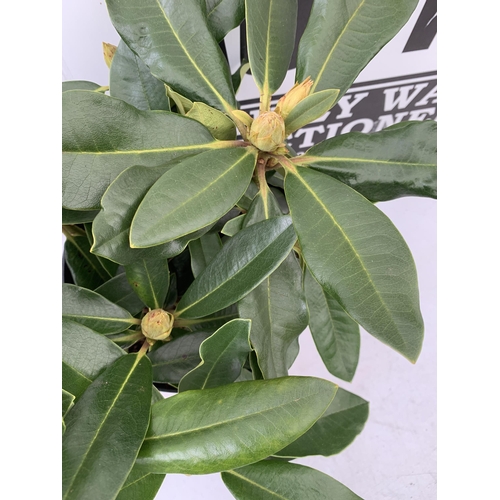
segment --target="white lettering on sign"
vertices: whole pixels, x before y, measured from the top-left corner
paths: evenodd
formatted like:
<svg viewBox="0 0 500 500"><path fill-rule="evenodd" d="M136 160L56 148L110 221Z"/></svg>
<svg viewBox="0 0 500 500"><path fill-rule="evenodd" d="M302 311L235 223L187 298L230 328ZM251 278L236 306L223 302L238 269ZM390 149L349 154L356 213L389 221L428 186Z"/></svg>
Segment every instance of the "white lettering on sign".
<svg viewBox="0 0 500 500"><path fill-rule="evenodd" d="M392 111L397 106L398 109L404 109L414 100L421 91L429 85L428 81L427 83L421 83L414 85L410 85L386 89L383 91L385 95L384 111Z"/></svg>
<svg viewBox="0 0 500 500"><path fill-rule="evenodd" d="M337 103L341 109L341 113L336 116L337 119L342 118L347 118L353 116L352 110L358 103L369 95L369 92L363 92L361 93L357 93L353 95L346 95L341 98Z"/></svg>

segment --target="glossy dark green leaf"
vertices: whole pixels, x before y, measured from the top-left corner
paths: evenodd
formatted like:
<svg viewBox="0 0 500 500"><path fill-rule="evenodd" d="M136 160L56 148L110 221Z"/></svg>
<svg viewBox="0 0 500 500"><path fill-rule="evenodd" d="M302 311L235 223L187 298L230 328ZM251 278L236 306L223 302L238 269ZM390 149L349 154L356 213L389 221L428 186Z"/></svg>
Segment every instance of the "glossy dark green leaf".
<svg viewBox="0 0 500 500"><path fill-rule="evenodd" d="M297 0L248 0L245 2L246 14L247 44L250 65L253 77L259 87L264 102L269 102L271 95L279 88L285 77L288 69L294 47L297 19Z"/></svg>
<svg viewBox="0 0 500 500"><path fill-rule="evenodd" d="M72 81L68 81L62 82L62 93L70 90L85 90L94 91L102 87L100 85L93 82L81 80L76 80Z"/></svg>
<svg viewBox="0 0 500 500"><path fill-rule="evenodd" d="M306 125L312 122L326 113L331 108L332 108L339 94L339 89L330 89L311 94L297 104L288 115L285 120L285 134L287 136Z"/></svg>
<svg viewBox="0 0 500 500"><path fill-rule="evenodd" d="M138 467L134 466L123 486L120 490L116 500L154 500L155 497L163 482L165 475L161 474L152 474Z"/></svg>
<svg viewBox="0 0 500 500"><path fill-rule="evenodd" d="M233 121L226 115L220 111L205 104L200 102L194 102L192 107L186 114L186 116L200 122L208 129L215 139L222 140L236 140L236 129Z"/></svg>
<svg viewBox="0 0 500 500"><path fill-rule="evenodd" d="M356 437L362 430L368 418L369 410L369 403L356 395L339 388L332 403L316 423L304 434L295 441L275 455L285 457L302 457L313 455L331 456L340 452L353 442Z"/></svg>
<svg viewBox="0 0 500 500"><path fill-rule="evenodd" d="M242 59L242 63L238 69L232 75L231 80L232 78L232 83L235 93L237 93L240 87L245 74L247 73L250 68L250 64L246 59Z"/></svg>
<svg viewBox="0 0 500 500"><path fill-rule="evenodd" d="M122 308L95 292L75 285L67 284L63 284L62 303L62 317L84 325L99 333L105 334L118 333L125 330L138 323L127 310Z"/></svg>
<svg viewBox="0 0 500 500"><path fill-rule="evenodd" d="M139 9L135 0L106 0L110 18L121 37L127 44L145 63L150 69L153 75L193 101L201 101L222 111L227 111L237 106L231 83L229 68L221 50L207 26L206 14L200 5L200 0L184 0L180 3L176 0L143 0Z"/></svg>
<svg viewBox="0 0 500 500"><path fill-rule="evenodd" d="M267 460L230 471L222 472L221 476L226 486L237 500L288 500L361 500L361 498L339 482L324 473L302 465L273 460Z"/></svg>
<svg viewBox="0 0 500 500"><path fill-rule="evenodd" d="M345 312L336 299L326 293L310 273L306 270L304 281L304 286L309 314L309 324L311 333L319 353L326 367L331 374L337 377L350 382L353 378L358 364L360 347L360 336L359 325Z"/></svg>
<svg viewBox="0 0 500 500"><path fill-rule="evenodd" d="M167 95L174 103L178 113L184 115L191 109L193 105L193 101L180 94L176 92L167 85L165 85Z"/></svg>
<svg viewBox="0 0 500 500"><path fill-rule="evenodd" d="M249 355L249 363L251 370L253 379L256 380L261 380L265 379L260 369L255 351L251 351Z"/></svg>
<svg viewBox="0 0 500 500"><path fill-rule="evenodd" d="M194 277L198 276L207 266L222 248L222 243L218 234L216 233L209 233L202 236L198 239L194 240L189 243L189 249L191 257L191 266Z"/></svg>
<svg viewBox="0 0 500 500"><path fill-rule="evenodd" d="M64 253L65 259L72 276L74 283L82 287L90 289L94 289L101 285L112 277L103 267L97 257L90 252L90 244L86 235L71 235L67 234L64 246Z"/></svg>
<svg viewBox="0 0 500 500"><path fill-rule="evenodd" d="M67 413L72 407L74 405L75 397L74 395L63 389L62 390L62 416L63 420L64 418Z"/></svg>
<svg viewBox="0 0 500 500"><path fill-rule="evenodd" d="M241 215L229 220L223 227L221 231L222 234L232 237L242 229L243 222L247 214L243 214Z"/></svg>
<svg viewBox="0 0 500 500"><path fill-rule="evenodd" d="M86 391L65 419L66 431L63 437L62 459L63 467L63 500L90 499L112 500L116 497L132 468L148 427L151 404L151 365L147 357L139 358L139 354L129 354L119 359L96 379Z"/></svg>
<svg viewBox="0 0 500 500"><path fill-rule="evenodd" d="M177 307L177 314L184 318L193 318L206 316L239 300L261 283L266 277L276 269L289 253L296 240L296 236L292 226L290 217L284 216L264 221L249 227L241 231L225 244L222 250L200 275L195 280L182 298Z"/></svg>
<svg viewBox="0 0 500 500"><path fill-rule="evenodd" d="M201 363L183 377L179 384L179 392L198 389L207 389L233 383L241 373L243 365L251 349L249 339L251 321L242 319L234 319L223 326L200 345L200 351Z"/></svg>
<svg viewBox="0 0 500 500"><path fill-rule="evenodd" d="M237 203L238 207L243 210L248 210L252 202L259 190L259 189L253 180L249 185L244 195L240 199Z"/></svg>
<svg viewBox="0 0 500 500"><path fill-rule="evenodd" d="M292 251L274 272L267 276L262 283L240 300L238 307L240 317L252 319L251 342L256 354L261 372L265 378L274 378L288 375L288 366L287 353L290 346L307 326L308 320L305 300L302 288L302 271L295 256ZM244 221L244 226L248 227L258 222L282 214L279 206L273 194L267 188L264 193L258 193Z"/></svg>
<svg viewBox="0 0 500 500"><path fill-rule="evenodd" d="M114 55L110 69L110 96L120 99L141 110L171 110L164 83L154 77L151 73L149 69L139 57L131 51L123 40L121 40Z"/></svg>
<svg viewBox="0 0 500 500"><path fill-rule="evenodd" d="M211 335L207 332L199 331L201 332L190 333L170 341L149 353L149 357L152 363L153 369L153 380L156 382L178 385L184 375L196 367L200 362L199 350L200 344Z"/></svg>
<svg viewBox="0 0 500 500"><path fill-rule="evenodd" d="M286 174L285 189L295 229L297 233L304 258L311 272L326 292L336 298L349 315L371 334L400 353L414 363L418 357L423 343L423 321L420 311L416 268L410 251L401 235L386 215L365 198L349 187L333 178L311 169L299 168L297 172Z"/></svg>
<svg viewBox="0 0 500 500"><path fill-rule="evenodd" d="M240 374L236 380L234 381L236 382L249 381L254 380L253 376L251 371L244 368L243 368Z"/></svg>
<svg viewBox="0 0 500 500"><path fill-rule="evenodd" d="M160 167L148 167L134 166L127 169L118 176L111 184L102 198L103 209L96 218L93 225L94 237L95 242L92 248L92 252L124 265L131 264L142 259L167 258L173 257L181 253L186 247L188 242L199 237L211 228L210 226L173 241L147 249L130 248L129 243L130 225L139 205L150 188L168 169L178 164L180 160L176 159Z"/></svg>
<svg viewBox="0 0 500 500"><path fill-rule="evenodd" d="M120 357L126 353L105 337L82 325L63 319L62 324L62 373L63 389L74 395L77 400L103 370L109 366Z"/></svg>
<svg viewBox="0 0 500 500"><path fill-rule="evenodd" d="M143 309L145 305L139 298L129 283L125 273L121 273L111 279L95 289L95 292L128 311L133 315L138 314Z"/></svg>
<svg viewBox="0 0 500 500"><path fill-rule="evenodd" d="M329 175L348 185L373 202L385 201L407 196L415 196L437 198L437 123L431 120L420 122L405 122L387 128L379 132L371 134L353 132L326 140L309 149L305 156L312 158L306 163L313 168Z"/></svg>
<svg viewBox="0 0 500 500"><path fill-rule="evenodd" d="M78 224L82 224L88 222L92 222L99 212L99 210L84 210L86 211L71 210L65 209L63 206L62 211L62 224L65 225Z"/></svg>
<svg viewBox="0 0 500 500"><path fill-rule="evenodd" d="M130 233L130 243L132 247L152 247L182 237L215 222L232 208L248 187L251 179L256 159L255 149L235 148L208 152L188 158L166 172L152 187L141 202L132 222Z"/></svg>
<svg viewBox="0 0 500 500"><path fill-rule="evenodd" d="M343 95L364 67L380 50L385 44L395 36L408 20L419 0L315 0L311 12L306 29L300 41L298 52L296 81L301 82L309 75L314 82L311 92L316 92L327 89L340 89L339 98Z"/></svg>
<svg viewBox="0 0 500 500"><path fill-rule="evenodd" d="M115 262L101 256L97 255L97 258L102 266L108 274L111 277L115 276L118 270L119 265ZM92 233L92 223L85 223L84 226L85 232L89 242L92 246L94 243L94 237Z"/></svg>
<svg viewBox="0 0 500 500"><path fill-rule="evenodd" d="M194 331L204 331L213 333L229 321L239 317L237 306L235 303L227 307L208 316L190 320L181 320L184 322L188 323L187 327Z"/></svg>
<svg viewBox="0 0 500 500"><path fill-rule="evenodd" d="M206 0L206 16L209 29L219 43L232 29L233 29L240 25L244 18L245 14L245 0Z"/></svg>
<svg viewBox="0 0 500 500"><path fill-rule="evenodd" d="M164 473L206 474L230 469L261 460L282 448L281 443L290 443L309 429L330 404L338 387L324 380L307 377L288 377L279 379L242 382L215 388L181 393L153 405L151 424L136 462L151 472Z"/></svg>
<svg viewBox="0 0 500 500"><path fill-rule="evenodd" d="M166 298L169 287L169 271L167 259L142 259L125 266L126 276L131 286L141 301L151 309L161 309Z"/></svg>
<svg viewBox="0 0 500 500"><path fill-rule="evenodd" d="M63 207L70 209L77 210L98 208L104 191L120 172L132 165L157 166L179 156L196 153L219 146L205 127L196 121L171 112L149 111L141 111L123 101L96 92L76 91L64 92L62 108L63 114Z"/></svg>

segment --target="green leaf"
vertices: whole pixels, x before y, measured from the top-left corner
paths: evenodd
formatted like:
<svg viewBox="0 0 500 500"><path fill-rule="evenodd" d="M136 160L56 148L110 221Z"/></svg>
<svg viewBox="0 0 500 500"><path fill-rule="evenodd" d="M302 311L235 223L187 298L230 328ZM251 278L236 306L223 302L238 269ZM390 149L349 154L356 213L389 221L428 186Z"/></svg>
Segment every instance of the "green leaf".
<svg viewBox="0 0 500 500"><path fill-rule="evenodd" d="M131 470L148 428L151 404L151 365L147 357L139 358L138 354L129 354L119 359L95 380L65 419L66 431L63 437L62 459L63 465L63 500L90 499L112 500L116 497Z"/></svg>
<svg viewBox="0 0 500 500"><path fill-rule="evenodd" d="M253 77L260 90L263 102L269 103L270 97L280 86L286 75L294 48L297 19L297 0L246 0L245 5L246 9L247 45L250 65Z"/></svg>
<svg viewBox="0 0 500 500"><path fill-rule="evenodd" d="M148 471L159 473L206 474L234 468L261 460L275 452L301 435L321 416L334 397L337 386L324 380L306 377L288 377L279 379L242 382L200 391L188 391L171 397L153 405L151 423L137 460Z"/></svg>
<svg viewBox="0 0 500 500"><path fill-rule="evenodd" d="M364 67L380 50L385 44L393 38L406 23L417 5L418 0L314 0L307 26L300 41L298 52L296 81L301 82L309 75L314 82L311 91L316 92L326 89L340 89L339 98L343 95Z"/></svg>
<svg viewBox="0 0 500 500"><path fill-rule="evenodd" d="M333 401L317 422L303 435L275 455L283 457L305 457L311 455L331 456L340 452L353 442L356 437L362 430L368 418L369 408L369 403L356 395L339 388Z"/></svg>
<svg viewBox="0 0 500 500"><path fill-rule="evenodd" d="M242 63L238 69L232 75L232 83L235 93L237 93L241 85L241 83L245 75L248 71L250 68L250 64L246 59L242 59Z"/></svg>
<svg viewBox="0 0 500 500"><path fill-rule="evenodd" d="M139 298L151 309L161 309L166 298L169 287L169 275L168 260L164 259L148 260L142 259L126 266L125 267L126 276L131 286Z"/></svg>
<svg viewBox="0 0 500 500"><path fill-rule="evenodd" d="M99 212L99 210L89 210L83 211L71 210L65 209L63 206L62 211L62 225L82 224L88 222L92 222L96 216Z"/></svg>
<svg viewBox="0 0 500 500"><path fill-rule="evenodd" d="M264 221L242 230L226 243L221 251L200 275L195 280L183 296L177 307L177 315L184 318L193 318L206 316L239 300L261 283L266 277L276 269L289 253L296 240L296 236L292 226L290 217L284 216Z"/></svg>
<svg viewBox="0 0 500 500"><path fill-rule="evenodd" d="M255 148L234 148L217 151L211 151L186 159L165 173L148 192L141 203L133 219L130 232L130 243L132 247L149 247L167 242L189 234L217 221L220 217L230 210L247 189L251 179L256 159Z"/></svg>
<svg viewBox="0 0 500 500"><path fill-rule="evenodd" d="M181 379L179 386L179 392L198 389L206 389L233 383L240 375L242 368L251 349L249 339L251 320L234 319L220 328L200 345L200 351L201 363Z"/></svg>
<svg viewBox="0 0 500 500"><path fill-rule="evenodd" d="M223 227L221 231L222 234L232 237L241 230L246 214L243 214L229 220Z"/></svg>
<svg viewBox="0 0 500 500"><path fill-rule="evenodd" d="M73 81L68 81L62 82L62 93L70 90L85 90L94 91L102 87L100 85L93 82L81 80L77 80Z"/></svg>
<svg viewBox="0 0 500 500"><path fill-rule="evenodd" d="M306 125L312 122L326 113L334 104L339 94L339 89L331 89L311 94L297 104L288 115L285 120L285 134L287 136Z"/></svg>
<svg viewBox="0 0 500 500"><path fill-rule="evenodd" d="M82 325L63 319L62 324L62 373L63 389L74 395L77 400L92 382L106 368L126 353L105 337Z"/></svg>
<svg viewBox="0 0 500 500"><path fill-rule="evenodd" d="M259 189L253 180L249 185L245 193L237 203L238 207L243 210L248 210L252 202L259 190Z"/></svg>
<svg viewBox="0 0 500 500"><path fill-rule="evenodd" d="M313 147L306 153L308 165L345 183L373 202L392 200L404 196L437 197L437 123L431 120L420 122L405 122L387 128L379 132L371 134L353 132L326 140Z"/></svg>
<svg viewBox="0 0 500 500"><path fill-rule="evenodd" d="M66 262L76 285L90 289L94 289L101 285L111 277L103 267L97 257L90 253L90 244L86 235L71 235L66 232L66 240L64 246L64 253Z"/></svg>
<svg viewBox="0 0 500 500"><path fill-rule="evenodd" d="M309 316L310 330L319 353L326 367L331 374L337 377L350 382L353 378L358 364L360 347L360 334L358 325L344 310L336 300L325 292L307 269L305 273L304 285Z"/></svg>
<svg viewBox="0 0 500 500"><path fill-rule="evenodd" d="M125 273L121 273L111 279L94 290L97 293L119 306L127 310L133 315L138 314L144 307L144 303L139 298L129 283Z"/></svg>
<svg viewBox="0 0 500 500"><path fill-rule="evenodd" d="M329 476L319 471L302 465L273 460L267 460L230 471L222 472L221 476L226 486L237 500L288 500L362 500L345 486Z"/></svg>
<svg viewBox="0 0 500 500"><path fill-rule="evenodd" d="M184 0L180 3L176 0L143 0L138 8L135 0L106 0L110 18L121 37L134 52L145 62L154 76L193 101L200 101L225 112L237 106L235 96L232 88L229 68L221 50L208 28L204 10L200 5L200 0Z"/></svg>
<svg viewBox="0 0 500 500"><path fill-rule="evenodd" d="M274 378L288 375L288 365L287 352L291 345L306 327L308 320L305 300L302 288L302 272L294 253L290 252L286 258L274 272L266 277L264 281L243 298L238 305L240 317L253 320L250 340L256 354L261 372L265 378ZM282 213L274 196L269 189L265 189L265 193L259 193L255 199L244 221L246 227Z"/></svg>
<svg viewBox="0 0 500 500"><path fill-rule="evenodd" d="M264 378L262 373L258 364L257 357L255 351L251 351L249 355L249 363L251 370L253 379L256 380L263 380Z"/></svg>
<svg viewBox="0 0 500 500"><path fill-rule="evenodd" d="M175 104L178 113L184 115L191 109L193 105L193 101L176 92L167 85L165 85L167 95Z"/></svg>
<svg viewBox="0 0 500 500"><path fill-rule="evenodd" d="M130 227L134 216L145 195L154 183L169 169L178 164L181 160L177 159L159 167L150 167L132 166L120 174L111 184L102 198L103 209L93 222L94 240L92 252L126 266L142 259L167 258L174 257L182 252L191 240L198 238L210 229L210 226L173 241L152 248L142 249L130 248L129 243Z"/></svg>
<svg viewBox="0 0 500 500"><path fill-rule="evenodd" d="M62 317L84 325L102 334L118 333L123 331L138 323L127 310L123 309L97 293L90 290L69 284L63 284L62 303Z"/></svg>
<svg viewBox="0 0 500 500"><path fill-rule="evenodd" d="M232 120L223 113L201 102L195 102L191 108L186 114L187 117L197 120L201 123L210 131L214 138L221 140L236 140L236 129Z"/></svg>
<svg viewBox="0 0 500 500"><path fill-rule="evenodd" d="M120 100L99 93L75 90L63 93L63 207L75 210L97 209L104 191L120 172L132 165L157 166L177 157L200 152L219 146L205 127L197 122L174 113L157 111L142 111Z"/></svg>
<svg viewBox="0 0 500 500"><path fill-rule="evenodd" d="M131 51L123 40L121 40L113 57L110 69L110 96L120 99L141 110L163 110L170 111L170 106L164 83L154 77L151 73L149 69L140 58Z"/></svg>
<svg viewBox="0 0 500 500"><path fill-rule="evenodd" d="M244 18L245 14L245 0L205 0L207 13L206 14L208 28L214 36L217 42L219 42L233 29L240 25Z"/></svg>
<svg viewBox="0 0 500 500"><path fill-rule="evenodd" d="M155 497L163 482L165 475L161 474L153 474L144 470L139 467L134 466L123 486L120 490L116 500L154 500Z"/></svg>
<svg viewBox="0 0 500 500"><path fill-rule="evenodd" d="M195 240L191 241L189 244L189 250L191 257L191 266L194 278L201 273L213 259L222 248L222 243L218 234L216 233L208 233Z"/></svg>
<svg viewBox="0 0 500 500"><path fill-rule="evenodd" d="M188 323L187 327L194 331L200 331L200 330L213 333L229 321L239 317L236 303L231 305L206 317L190 320L176 320L181 321Z"/></svg>
<svg viewBox="0 0 500 500"><path fill-rule="evenodd" d="M201 361L199 350L200 345L210 334L206 332L197 332L184 335L162 345L148 354L153 366L153 380L156 382L177 385L184 375L196 367Z"/></svg>
<svg viewBox="0 0 500 500"><path fill-rule="evenodd" d="M415 363L423 343L423 320L420 312L416 268L410 251L403 238L387 216L365 198L341 182L314 170L300 168L300 170L286 175L285 190L293 221L299 240L304 258L312 274L326 292L336 298L349 315L371 334Z"/></svg>
<svg viewBox="0 0 500 500"><path fill-rule="evenodd" d="M62 390L62 416L63 420L64 418L68 412L72 407L74 405L75 397L74 395L63 389Z"/></svg>

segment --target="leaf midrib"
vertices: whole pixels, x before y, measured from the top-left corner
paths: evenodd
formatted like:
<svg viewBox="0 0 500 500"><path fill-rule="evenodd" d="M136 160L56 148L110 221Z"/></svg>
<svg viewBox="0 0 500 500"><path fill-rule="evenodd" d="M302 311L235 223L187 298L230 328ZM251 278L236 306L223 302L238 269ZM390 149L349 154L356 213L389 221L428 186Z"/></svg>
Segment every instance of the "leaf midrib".
<svg viewBox="0 0 500 500"><path fill-rule="evenodd" d="M71 491L71 487L83 465L87 459L91 449L94 443L103 427L113 408L117 400L123 391L124 386L128 381L132 375L141 358L137 354L137 357L129 372L118 390L116 395L109 407L108 411L106 413L93 438L81 460L80 464L74 474L70 484L67 488L66 493L63 498L63 500L66 498Z"/></svg>
<svg viewBox="0 0 500 500"><path fill-rule="evenodd" d="M323 202L305 180L300 176L298 172L292 174L295 175L310 193L339 230L355 257L357 259L369 281L371 287L374 293L378 298L380 303L384 308L391 323L394 327L404 345L406 345L406 341L399 331L399 329L392 316L386 304L374 283L368 270L365 266L363 260L354 247L349 238L338 223L332 213L331 213Z"/></svg>
<svg viewBox="0 0 500 500"><path fill-rule="evenodd" d="M418 167L435 167L438 165L435 163L424 163L410 162L391 160L380 160L372 159L356 158L334 157L326 157L311 157L313 158L309 163L312 165L319 163L331 162L341 162L364 163L384 164L393 165L415 166Z"/></svg>
<svg viewBox="0 0 500 500"><path fill-rule="evenodd" d="M157 221L153 227L157 227L158 225L162 225L162 223L165 219L169 219L174 214L192 202L220 180L230 173L236 166L250 155L252 154L251 151L246 150L248 151L229 168L225 170L215 179L207 184L193 196L187 199L182 203L177 206L174 210L169 212ZM179 236L180 237L195 231L196 230L191 230L183 235ZM134 223L136 215L132 221L131 230ZM142 202L138 209L136 213L137 214L141 208ZM175 170L175 167L169 171Z"/></svg>
<svg viewBox="0 0 500 500"><path fill-rule="evenodd" d="M126 323L131 325L135 325L136 324L133 320L133 319L117 318L109 317L91 316L79 314L72 314L64 313L64 311L62 315L63 317L74 318L95 319L97 320L117 322L122 323Z"/></svg>
<svg viewBox="0 0 500 500"><path fill-rule="evenodd" d="M165 152L185 150L202 149L206 148L209 149L214 147L217 143L215 140L209 143L192 145L180 146L176 146L161 148L157 148L138 150L126 150L104 151L62 151L62 154L87 155L113 155L136 154L161 153Z"/></svg>
<svg viewBox="0 0 500 500"><path fill-rule="evenodd" d="M227 110L231 110L231 107L212 84L205 76L195 61L191 56L177 34L169 20L159 0L155 0L166 21L170 28L172 33L178 41L179 45L182 49L191 63L195 69L200 75L203 80L204 80L211 90L219 100L223 106Z"/></svg>
<svg viewBox="0 0 500 500"><path fill-rule="evenodd" d="M280 495L249 479L237 473L233 470L227 470L229 471L225 471L225 473L231 474L239 477L251 484L258 487L259 488L276 497L283 500L290 500Z"/></svg>
<svg viewBox="0 0 500 500"><path fill-rule="evenodd" d="M318 84L321 79L323 74L326 69L326 67L330 60L332 56L334 51L339 43L342 37L347 30L350 24L357 14L360 9L364 4L366 0L362 0L359 5L351 16L341 32L337 38L334 43L317 76L315 80L311 89L311 93L313 93Z"/></svg>
<svg viewBox="0 0 500 500"><path fill-rule="evenodd" d="M238 269L236 273L232 275L231 280L245 269L249 266L254 263L256 259L272 245L274 245L277 241L286 231L290 226L289 224L280 234L259 252L255 254L253 259L249 260L245 265ZM220 284L216 287L211 289L210 292L188 306L181 310L176 312L180 316L186 311L199 303L209 297L220 288L226 284L227 284L229 280L225 280ZM256 288L259 285L257 284L251 291Z"/></svg>
<svg viewBox="0 0 500 500"><path fill-rule="evenodd" d="M299 401L303 401L317 396L319 392L315 392L304 397L288 401L285 403L259 411L227 420L222 421L196 428L189 429L175 433L146 437L145 440L150 440L167 439L186 434L193 433L216 427L219 427L223 425L250 418L290 405ZM329 405L328 405L318 418L319 419ZM331 404L332 398L329 404Z"/></svg>

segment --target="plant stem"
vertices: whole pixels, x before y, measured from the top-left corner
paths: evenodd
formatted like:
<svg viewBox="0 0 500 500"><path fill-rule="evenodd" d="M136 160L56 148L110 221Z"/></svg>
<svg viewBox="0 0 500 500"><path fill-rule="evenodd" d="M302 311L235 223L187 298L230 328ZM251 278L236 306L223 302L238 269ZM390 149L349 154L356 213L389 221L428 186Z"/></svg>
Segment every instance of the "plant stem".
<svg viewBox="0 0 500 500"><path fill-rule="evenodd" d="M297 171L294 164L291 160L282 155L279 155L276 157L279 163L284 167L286 172L290 172L293 174L297 174Z"/></svg>
<svg viewBox="0 0 500 500"><path fill-rule="evenodd" d="M151 345L148 340L146 338L141 348L138 352L138 356L140 360L145 354L146 354L149 349Z"/></svg>

